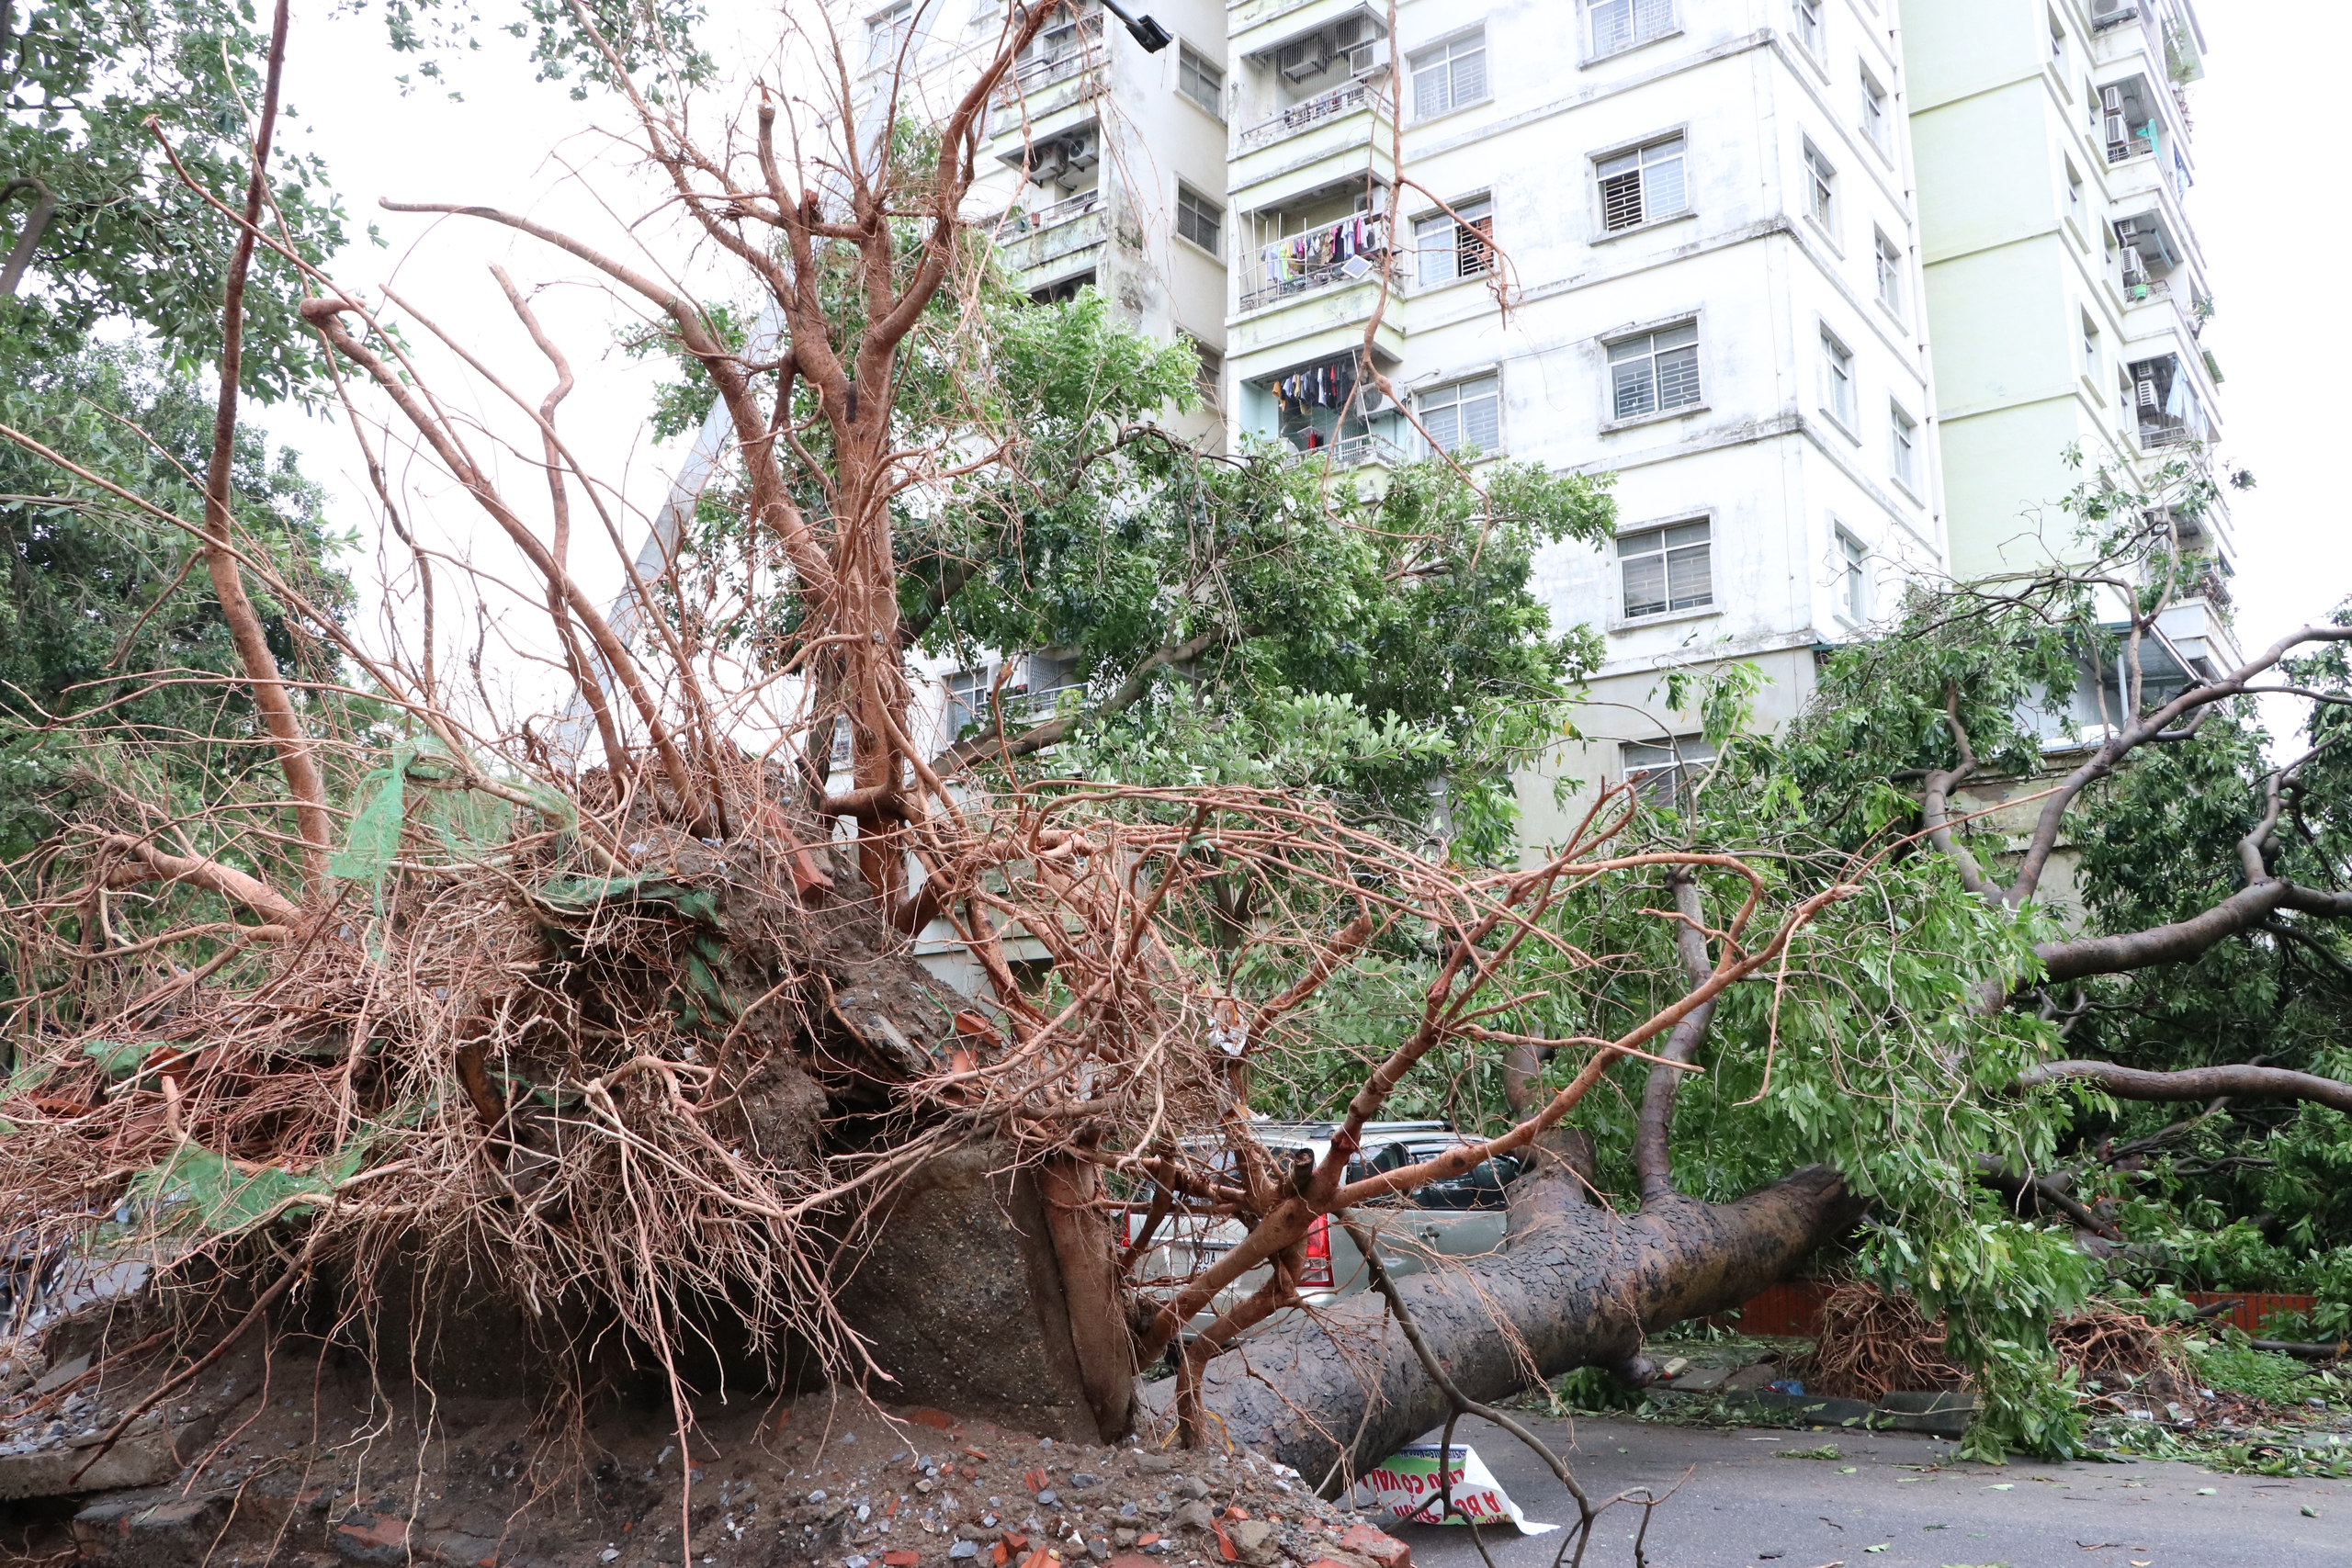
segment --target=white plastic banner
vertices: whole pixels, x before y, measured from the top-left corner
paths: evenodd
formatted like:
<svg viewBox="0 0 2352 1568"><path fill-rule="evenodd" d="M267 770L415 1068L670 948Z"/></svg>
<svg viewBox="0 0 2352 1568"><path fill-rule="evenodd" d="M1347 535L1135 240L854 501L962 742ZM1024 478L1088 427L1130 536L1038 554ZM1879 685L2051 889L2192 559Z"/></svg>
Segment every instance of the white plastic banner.
<svg viewBox="0 0 2352 1568"><path fill-rule="evenodd" d="M1528 1521L1471 1447L1458 1444L1450 1450L1451 1508L1441 1520L1439 1512L1447 1496L1436 1444L1419 1444L1404 1448L1359 1480L1354 1497L1358 1507L1378 1507L1401 1522L1490 1525L1509 1523L1524 1534L1543 1533L1559 1527Z"/></svg>

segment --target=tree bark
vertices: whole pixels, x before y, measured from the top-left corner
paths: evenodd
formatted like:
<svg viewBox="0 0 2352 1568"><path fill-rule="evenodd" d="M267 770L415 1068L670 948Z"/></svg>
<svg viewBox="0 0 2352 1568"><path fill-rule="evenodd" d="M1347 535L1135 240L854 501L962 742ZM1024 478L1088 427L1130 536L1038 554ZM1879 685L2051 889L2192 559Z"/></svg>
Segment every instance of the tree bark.
<svg viewBox="0 0 2352 1568"><path fill-rule="evenodd" d="M1648 1329L1732 1307L1786 1274L1813 1248L1848 1225L1856 1211L1835 1170L1812 1167L1737 1202L1719 1206L1674 1197L1631 1215L1589 1205L1574 1174L1552 1161L1512 1188L1509 1239L1498 1253L1398 1282L1414 1315L1466 1397L1490 1403L1525 1388L1533 1371L1548 1378L1583 1365L1622 1365L1632 1358ZM1387 1315L1383 1298L1370 1292L1347 1298L1310 1317L1295 1314L1210 1363L1204 1377L1204 1400L1230 1438L1319 1479L1341 1458L1361 1472L1442 1421L1449 1403Z"/></svg>
<svg viewBox="0 0 2352 1568"><path fill-rule="evenodd" d="M2020 1088L2039 1087L2068 1079L2086 1080L2119 1099L2146 1101L2194 1101L2225 1095L2233 1098L2306 1100L2352 1114L2352 1084L2289 1069L2254 1066L2226 1066L2165 1072L2140 1070L2093 1059L2052 1062L2027 1071L2017 1079Z"/></svg>

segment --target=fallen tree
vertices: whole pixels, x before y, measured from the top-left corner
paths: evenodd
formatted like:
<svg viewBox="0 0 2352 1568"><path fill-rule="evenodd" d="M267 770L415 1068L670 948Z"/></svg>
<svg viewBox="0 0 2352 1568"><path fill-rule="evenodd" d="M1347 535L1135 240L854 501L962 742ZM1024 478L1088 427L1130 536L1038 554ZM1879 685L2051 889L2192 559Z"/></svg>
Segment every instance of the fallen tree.
<svg viewBox="0 0 2352 1568"><path fill-rule="evenodd" d="M216 491L187 519L23 431L0 432L85 487L183 530L205 558L259 714L249 739L283 791L222 790L192 811L115 799L84 814L12 872L18 931L0 1223L50 1247L106 1213L186 1244L177 1278L225 1263L273 1302L322 1277L364 1325L395 1271L493 1283L587 1400L613 1352L659 1369L683 1428L706 1352L775 1373L793 1357L880 1390L842 1276L892 1243L893 1202L961 1152L988 1146L1033 1177L1079 1385L1104 1437L1130 1417L1132 1379L1173 1351L1172 1420L1188 1443L1233 1432L1308 1467L1375 1460L1455 1399L1383 1314L1401 1302L1469 1399L1584 1364L1639 1370L1645 1331L1736 1303L1848 1228L1862 1205L1945 1289L2008 1438L2032 1438L2035 1315L2082 1286L2067 1240L1993 1214L1974 1196L1980 1160L2046 1165L2057 1129L2051 1097L2012 1093L2056 1043L2030 977L2071 964L2024 893L1986 899L1938 806L1845 836L1716 832L1682 800L1604 792L1568 841L1539 852L1438 829L1429 782L1495 786L1511 755L1480 737L1555 735L1576 664L1533 615L1419 687L1396 664L1518 588L1479 579L1549 537L1602 538L1609 518L1591 488L1526 471L1430 467L1372 500L1267 457L1202 460L1142 417L1172 393L1168 364L1121 333L1004 299L967 196L989 100L1057 6L1014 14L939 125L904 125L898 72L865 88L822 39L830 114L797 123L764 92L736 142L710 152L632 51L576 9L694 240L727 256L775 329L755 339L668 280L680 272L483 206L406 204L511 228L632 299L712 389L733 441L726 470L612 612L572 569L574 518L621 546L626 520L557 420L573 371L519 288L497 279L555 388L542 399L413 308L361 300L311 266L300 312L333 356L419 610L390 653L305 603ZM1520 1185L1503 1252L1313 1312L1301 1295L1310 1234L1510 1154L1553 1158L1579 1124L1604 1148L1585 1177L1557 1164ZM1032 596L1130 568L1151 527L1166 543L1063 712L1021 723L1014 704L976 701L966 734L936 743L910 650L1046 623ZM540 619L519 650L560 673L558 712L521 713L458 679L435 637L501 591ZM1345 662L1284 596L1337 581L1385 642L1378 712L1268 687ZM396 443L453 484L428 504L473 509L511 548L521 590L448 570L380 456ZM1137 1293L1120 1226L1149 1183L1151 1212L1239 1224L1240 1243L1163 1299ZM352 703L283 671L254 627L248 581L341 651ZM1367 1123L1438 1108L1475 1131L1458 1148L1390 1170L1353 1163ZM500 395L543 499L512 494L444 374ZM1319 1162L1277 1168L1250 1112L1316 1106L1339 1123ZM248 191L208 198L260 251L273 72ZM1346 744L1257 745L1236 784L1216 748L1339 716ZM2125 726L2075 795L2187 712L2178 697ZM969 957L976 994L949 987L915 955L922 935ZM1070 496L1103 508L1070 548ZM1509 1112L1487 1113L1476 1086L1500 1076ZM1691 1158L1700 1131L1741 1145ZM381 728L336 729L364 701Z"/></svg>

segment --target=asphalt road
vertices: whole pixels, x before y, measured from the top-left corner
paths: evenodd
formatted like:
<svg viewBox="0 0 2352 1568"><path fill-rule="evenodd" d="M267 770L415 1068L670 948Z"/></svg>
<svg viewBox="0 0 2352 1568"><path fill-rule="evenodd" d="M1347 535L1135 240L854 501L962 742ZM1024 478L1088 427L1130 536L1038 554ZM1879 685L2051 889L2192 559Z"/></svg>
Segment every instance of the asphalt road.
<svg viewBox="0 0 2352 1568"><path fill-rule="evenodd" d="M2352 1483L2212 1474L2181 1462L1980 1465L1954 1461L1949 1441L1897 1433L1710 1431L1614 1420L1532 1423L1567 1461L1596 1501L1640 1485L1674 1495L1654 1512L1645 1546L1649 1568L2352 1568ZM1469 1441L1531 1520L1565 1523L1574 1508L1543 1463L1507 1434L1464 1422L1456 1442ZM1394 1525L1419 1568L1483 1568L1464 1528ZM1585 1568L1631 1565L1639 1508L1618 1504L1599 1526ZM1565 1532L1516 1538L1507 1529L1484 1531L1497 1568L1550 1568ZM1775 1457L1826 1442L1842 1450L1836 1461Z"/></svg>

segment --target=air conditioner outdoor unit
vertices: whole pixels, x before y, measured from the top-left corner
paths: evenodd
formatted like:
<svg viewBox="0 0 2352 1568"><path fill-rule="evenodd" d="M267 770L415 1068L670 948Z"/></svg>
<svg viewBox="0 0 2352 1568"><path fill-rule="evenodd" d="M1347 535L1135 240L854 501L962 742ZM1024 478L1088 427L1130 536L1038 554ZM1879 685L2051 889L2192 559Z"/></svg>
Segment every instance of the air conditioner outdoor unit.
<svg viewBox="0 0 2352 1568"><path fill-rule="evenodd" d="M1069 166L1065 143L1057 140L1037 145L1032 152L1028 177L1031 183L1044 185L1053 182L1068 172Z"/></svg>
<svg viewBox="0 0 2352 1568"><path fill-rule="evenodd" d="M1067 167L1073 169L1083 169L1094 166L1099 161L1099 149L1096 134L1091 130L1073 133L1063 140L1064 156Z"/></svg>
<svg viewBox="0 0 2352 1568"><path fill-rule="evenodd" d="M2091 0L2091 16L2095 23L2109 19L2128 12L2136 12L2138 0Z"/></svg>
<svg viewBox="0 0 2352 1568"><path fill-rule="evenodd" d="M1319 34L1280 47L1276 55L1277 69L1286 80L1296 83L1319 74L1329 68L1331 57L1326 36Z"/></svg>
<svg viewBox="0 0 2352 1568"><path fill-rule="evenodd" d="M2110 114L2105 118L2105 133L2108 143L2111 146L2121 145L2130 140L2129 125L2120 114Z"/></svg>
<svg viewBox="0 0 2352 1568"><path fill-rule="evenodd" d="M2121 87L2110 85L2102 91L2102 107L2106 113L2111 116L2120 116L2123 107L2123 96Z"/></svg>
<svg viewBox="0 0 2352 1568"><path fill-rule="evenodd" d="M1382 51L1378 43L1364 43L1349 50L1346 56L1349 73L1353 76L1362 76L1378 68L1382 62Z"/></svg>

